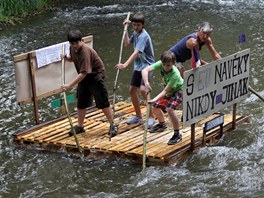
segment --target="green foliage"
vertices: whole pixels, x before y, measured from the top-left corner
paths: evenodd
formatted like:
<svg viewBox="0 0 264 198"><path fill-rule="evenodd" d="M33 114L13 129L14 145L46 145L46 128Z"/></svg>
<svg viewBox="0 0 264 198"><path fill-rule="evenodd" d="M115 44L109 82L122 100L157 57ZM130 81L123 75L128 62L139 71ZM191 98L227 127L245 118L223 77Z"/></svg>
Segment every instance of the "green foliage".
<svg viewBox="0 0 264 198"><path fill-rule="evenodd" d="M9 18L14 17L25 17L26 15L33 14L42 10L59 1L57 0L0 0L0 21L5 21Z"/></svg>

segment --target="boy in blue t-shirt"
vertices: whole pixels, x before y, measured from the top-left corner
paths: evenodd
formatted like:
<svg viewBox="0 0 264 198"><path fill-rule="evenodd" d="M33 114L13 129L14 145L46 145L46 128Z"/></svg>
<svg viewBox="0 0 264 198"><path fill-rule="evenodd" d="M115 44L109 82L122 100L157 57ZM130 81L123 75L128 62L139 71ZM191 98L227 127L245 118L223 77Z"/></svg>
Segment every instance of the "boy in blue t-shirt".
<svg viewBox="0 0 264 198"><path fill-rule="evenodd" d="M133 28L134 30L130 39L126 31L124 42L125 48L133 44L134 48L133 52L130 56L125 63L120 63L116 65L116 68L121 69L125 68L134 61L134 68L131 80L130 85L129 91L131 99L136 115L126 122L128 124L132 124L142 122L142 117L139 100L138 93L139 90L145 101L147 98L141 72L145 67L154 63L155 62L154 57L154 52L151 38L148 33L144 28L144 20L145 22L144 16L140 11L133 16L132 21ZM152 111L150 111L150 117L148 121L148 127L155 125L155 120ZM123 24L129 24L130 22L129 20L125 20Z"/></svg>
<svg viewBox="0 0 264 198"><path fill-rule="evenodd" d="M161 60L145 68L142 72L142 76L145 83L146 92L149 93L152 89L149 83L148 78L148 73L154 71L160 71L161 75L164 86L164 88L158 95L148 102L153 103L153 112L157 119L160 122L150 129L151 133L164 131L167 127L165 121L163 111L167 111L174 129L174 133L171 139L169 140L168 145L172 145L177 143L182 140L182 136L179 131L179 121L177 116L175 112L176 108L182 101L183 93L182 95L183 87L183 80L178 69L175 66L176 61L175 54L170 51L165 51L161 56Z"/></svg>

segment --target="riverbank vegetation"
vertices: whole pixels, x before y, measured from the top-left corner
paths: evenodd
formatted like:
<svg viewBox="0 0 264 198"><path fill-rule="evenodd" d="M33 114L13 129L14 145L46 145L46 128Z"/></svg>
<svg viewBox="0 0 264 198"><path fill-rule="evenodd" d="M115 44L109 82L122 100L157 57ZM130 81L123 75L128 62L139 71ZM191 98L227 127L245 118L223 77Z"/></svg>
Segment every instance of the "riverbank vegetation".
<svg viewBox="0 0 264 198"><path fill-rule="evenodd" d="M58 4L60 0L0 0L0 27L6 24L14 24L29 16L35 15L52 8L57 4Z"/></svg>

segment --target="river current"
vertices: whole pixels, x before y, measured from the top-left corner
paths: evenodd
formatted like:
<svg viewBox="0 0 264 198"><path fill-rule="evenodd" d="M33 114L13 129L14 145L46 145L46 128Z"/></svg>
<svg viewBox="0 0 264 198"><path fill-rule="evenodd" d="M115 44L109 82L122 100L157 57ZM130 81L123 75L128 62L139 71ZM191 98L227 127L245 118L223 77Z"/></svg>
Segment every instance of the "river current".
<svg viewBox="0 0 264 198"><path fill-rule="evenodd" d="M82 159L73 157L64 152L56 153L16 146L13 142L12 135L16 132L25 130L34 125L34 117L32 105L19 106L16 101L15 82L15 74L13 56L18 54L65 41L67 33L70 29L78 29L85 35L94 34L94 47L104 61L107 71L106 83L111 97L116 71L113 66L118 62L121 38L123 31L122 23L128 12L143 11L146 19L145 27L152 37L156 61L162 52L166 50L184 36L194 31L199 23L203 21L208 21L214 25L214 31L212 37L214 45L223 58L242 49L250 48L251 52L249 84L263 96L264 92L263 64L264 46L264 26L263 15L264 1L258 0L180 0L176 1L156 0L140 1L136 0L90 1L74 0L76 1L64 0L58 9L27 20L15 26L9 26L0 32L0 180L0 198L9 197L119 197L245 197L264 197L264 133L264 113L263 102L250 92L247 98L238 104L238 114L251 116L251 123L242 125L235 130L226 134L218 145L198 149L180 164L168 166L150 166L143 174L141 165L126 161L110 158L102 159L86 158ZM129 101L128 84L132 67L120 72L117 94L119 100ZM50 99L40 102L40 121L45 122L58 116L60 112L50 107ZM212 61L209 52L204 47L201 56L208 61ZM123 48L123 61L128 58L133 49ZM161 88L160 83L158 79L153 81L156 94ZM246 42L239 44L238 39L240 33L246 34ZM232 108L226 108L225 112L230 113Z"/></svg>

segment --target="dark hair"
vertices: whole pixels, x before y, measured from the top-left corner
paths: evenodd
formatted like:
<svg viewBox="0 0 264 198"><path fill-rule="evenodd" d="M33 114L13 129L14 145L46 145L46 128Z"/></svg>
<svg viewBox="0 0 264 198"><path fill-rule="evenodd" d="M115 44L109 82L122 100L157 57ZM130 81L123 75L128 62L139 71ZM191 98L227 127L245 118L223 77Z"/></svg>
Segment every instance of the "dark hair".
<svg viewBox="0 0 264 198"><path fill-rule="evenodd" d="M78 30L73 30L69 31L69 32L67 36L67 40L70 42L75 42L83 40L82 39L82 33Z"/></svg>
<svg viewBox="0 0 264 198"><path fill-rule="evenodd" d="M176 57L174 53L170 51L165 51L161 56L160 61L161 59L162 63L176 62L174 61L176 61Z"/></svg>
<svg viewBox="0 0 264 198"><path fill-rule="evenodd" d="M138 12L132 17L131 21L134 22L142 23L144 25L145 20L144 17L143 13L142 12Z"/></svg>

